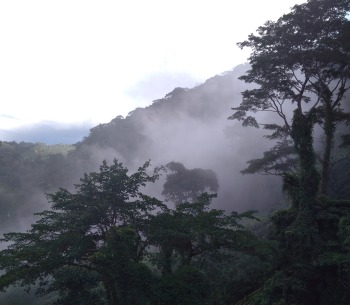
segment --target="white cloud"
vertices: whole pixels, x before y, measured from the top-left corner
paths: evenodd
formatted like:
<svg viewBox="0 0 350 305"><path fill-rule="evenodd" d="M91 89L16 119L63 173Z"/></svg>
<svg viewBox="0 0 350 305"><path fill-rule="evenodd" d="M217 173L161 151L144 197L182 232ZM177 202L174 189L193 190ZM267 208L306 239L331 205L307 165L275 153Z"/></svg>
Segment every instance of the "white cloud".
<svg viewBox="0 0 350 305"><path fill-rule="evenodd" d="M0 1L0 86L1 113L17 117L5 126L4 120L0 120L1 128L11 128L17 125L49 120L66 123L91 121L95 124L108 121L120 114L125 115L136 107L145 105L154 99L162 97L162 88L156 89L148 101L130 94L138 84L154 79L154 75L185 75L195 83L232 68L246 59L249 51L243 52L236 47L236 42L243 40L260 25L268 19L276 19L293 5L298 0L248 0L236 2L227 0L190 1L176 0L91 1L65 0L58 1L42 0ZM175 76L173 87L179 86ZM157 88L157 84L153 84L152 88Z"/></svg>

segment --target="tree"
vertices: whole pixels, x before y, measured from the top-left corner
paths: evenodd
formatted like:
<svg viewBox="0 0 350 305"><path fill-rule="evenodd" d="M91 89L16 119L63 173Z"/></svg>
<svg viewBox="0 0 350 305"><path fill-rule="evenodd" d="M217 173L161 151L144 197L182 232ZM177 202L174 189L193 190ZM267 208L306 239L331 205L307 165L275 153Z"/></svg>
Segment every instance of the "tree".
<svg viewBox="0 0 350 305"><path fill-rule="evenodd" d="M269 21L262 26L258 28L258 35L251 34L247 41L238 44L241 48L250 47L253 51L249 59L251 70L239 78L248 83L255 83L258 87L243 92L243 101L238 107L232 108L236 112L229 118L243 121L243 125L257 127L262 126L273 133L266 138L276 140L277 144L269 154L259 161L250 160L250 165L245 172L264 171L268 173L283 174L288 167L296 164L292 154L299 153L285 147L292 147L291 142L295 145L296 140L293 134L292 125L293 118L290 114L290 109L294 109L298 119L303 118L311 123L311 129L316 122L323 128L326 139L322 156L320 160L322 166L321 185L321 193L327 194L331 163L331 154L336 127L340 124L350 121L350 115L342 110L342 101L350 87L348 81L350 74L350 22L347 17L350 6L349 0L310 0L306 3L294 6L291 13L284 15L275 22ZM251 114L259 111L275 113L280 122L266 123L259 123ZM286 166L280 166L280 157Z"/></svg>
<svg viewBox="0 0 350 305"><path fill-rule="evenodd" d="M209 209L209 204L216 195L204 193L193 202L184 202L171 209L155 198L143 194L140 189L159 178L157 172L148 175L148 161L134 173L130 175L126 167L114 159L112 166L103 161L99 171L86 174L75 187L75 192L62 189L48 196L53 208L36 214L39 218L26 233L6 233L1 241L9 244L0 254L0 267L4 272L0 277L0 289L4 289L12 285L21 285L29 289L34 285L38 286L37 293L41 295L58 292L58 298L54 304L113 305L165 304L170 299L185 304L199 304L213 294L208 285L212 283L202 267L208 263L214 264L218 257L225 257L241 251L256 255L255 246L258 242L251 232L245 229L241 223L244 218L254 218L251 211L239 214L235 212L228 214L221 210ZM155 268L150 268L152 262Z"/></svg>
<svg viewBox="0 0 350 305"><path fill-rule="evenodd" d="M241 224L249 219L257 220L253 215L254 211L248 211L240 214L236 212L228 213L222 210L209 209L210 201L216 196L204 193L193 202L184 202L165 213L157 215L149 228L150 242L155 245L156 250L150 254L151 260L160 271L161 277L155 292L157 304L224 304L227 299L226 289L230 280L227 274L231 261L236 261L238 256L243 253L252 257L259 257L264 260L271 249L266 243L261 241ZM247 287L246 291L250 291L251 287Z"/></svg>
<svg viewBox="0 0 350 305"><path fill-rule="evenodd" d="M198 269L191 266L186 266L176 270L174 273L166 275L160 282L157 295L157 304L162 305L174 304L181 305L194 305L211 304L210 299L211 286L207 277L200 271Z"/></svg>
<svg viewBox="0 0 350 305"><path fill-rule="evenodd" d="M336 126L349 122L349 114L342 111L342 105L345 94L349 89L350 65L350 22L347 17L350 7L350 0L310 0L306 3L294 6L289 14L284 15L275 22L270 21L258 29L258 35L251 34L247 40L238 45L242 47L251 47L253 51L249 59L251 68L241 79L247 82L256 84L256 88L242 92L243 100L230 118L243 121L243 125L259 127L258 119L251 115L259 111L275 113L279 121L261 125L273 133L266 137L276 141L277 145L260 160L251 161L247 172L260 171L277 173L283 176L285 191L289 194L292 204L290 208L273 214L271 218L270 238L276 242L277 247L270 278L266 281L261 292L254 296L259 304L347 304L350 300L347 286L349 279L347 271L349 267L348 261L342 258L350 254L344 245L344 239L340 238L347 229L346 220L350 212L350 202L330 200L318 194L326 194L329 182L331 153ZM326 141L321 159L321 176L318 171L313 135L313 129L316 124L320 124L324 131ZM339 272L344 272L344 276L339 279ZM274 162L282 158L281 165Z"/></svg>
<svg viewBox="0 0 350 305"><path fill-rule="evenodd" d="M240 214L236 212L228 214L223 210L209 209L210 201L217 195L211 195L204 193L194 202L188 202L178 205L172 210L158 215L147 229L151 230L146 234L150 237L150 242L159 248L159 251L154 254L158 266L164 276L171 273L177 268L190 265L195 261L201 261L204 265L206 260L210 260L224 251L239 251L254 252L252 245L257 243L255 236L239 222L243 219L256 219L253 215L255 211L248 211Z"/></svg>
<svg viewBox="0 0 350 305"><path fill-rule="evenodd" d="M56 290L64 293L67 288L70 278L65 270L77 274L75 281L79 280L79 275L88 271L92 278L92 283L101 283L109 305L124 304L143 304L148 292L150 272L141 262L147 245L143 232L148 223L164 206L158 201L141 193L138 189L157 179L157 174L148 175L147 170L149 163L148 161L134 173L129 175L126 167L116 161L110 166L104 161L99 172L94 172L87 174L81 179L81 183L76 185L76 194L63 189L47 196L52 204L52 210L47 210L37 214L40 218L27 233L7 233L1 241L10 243L7 249L0 252L0 268L6 272L0 276L0 287L5 288L12 284L31 285L37 282L41 288L39 292L44 293ZM87 287L92 287L85 280ZM62 279L62 271L66 275ZM132 282L134 289L130 288Z"/></svg>
<svg viewBox="0 0 350 305"><path fill-rule="evenodd" d="M211 192L216 193L219 187L216 175L212 170L206 170L199 168L190 169L186 169L182 163L176 162L170 162L163 168L167 171L168 169L171 173L167 175L165 185L164 183L162 195L164 195L167 201L171 201L176 204L179 204L190 201L195 201L200 194L211 191Z"/></svg>

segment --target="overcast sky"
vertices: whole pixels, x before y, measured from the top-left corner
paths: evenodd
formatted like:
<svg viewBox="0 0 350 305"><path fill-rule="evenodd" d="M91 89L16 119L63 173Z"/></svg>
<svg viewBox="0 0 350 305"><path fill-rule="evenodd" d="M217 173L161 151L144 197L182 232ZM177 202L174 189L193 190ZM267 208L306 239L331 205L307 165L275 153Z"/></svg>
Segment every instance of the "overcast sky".
<svg viewBox="0 0 350 305"><path fill-rule="evenodd" d="M67 125L73 124L92 125L108 122L118 115L126 116L128 112L138 107L145 107L156 99L161 98L175 87L192 87L215 75L231 69L235 66L246 61L249 51L242 51L236 45L267 20L275 20L284 13L288 13L293 5L305 2L298 0L200 0L126 0L122 1L58 0L13 0L0 2L0 130L13 130L20 126L42 122Z"/></svg>

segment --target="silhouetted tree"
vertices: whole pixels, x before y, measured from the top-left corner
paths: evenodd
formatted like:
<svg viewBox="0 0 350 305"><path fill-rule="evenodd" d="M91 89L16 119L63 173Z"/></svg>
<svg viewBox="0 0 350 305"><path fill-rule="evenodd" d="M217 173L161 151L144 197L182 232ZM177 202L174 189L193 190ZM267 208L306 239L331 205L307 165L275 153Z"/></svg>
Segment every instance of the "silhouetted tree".
<svg viewBox="0 0 350 305"><path fill-rule="evenodd" d="M8 248L0 252L0 268L6 272L0 276L0 287L5 288L12 284L31 285L39 282L41 294L55 290L63 292L67 289L70 280L68 271L77 273L75 281L81 281L80 274L86 271L94 272L93 281L100 282L103 286L108 304L112 305L121 304L144 304L149 288L151 273L141 262L147 243L142 234L147 224L156 214L155 209L161 210L163 206L158 200L142 194L139 188L156 179L157 175L149 175L146 171L149 165L148 161L134 173L129 175L128 170L115 160L110 167L105 161L100 168L100 172L93 172L85 175L80 184L76 185L76 194L63 189L47 196L52 204L52 209L37 214L40 218L27 233L10 233L4 234L3 242L10 242ZM82 289L89 286L87 277L83 282ZM61 276L67 267L66 277Z"/></svg>
<svg viewBox="0 0 350 305"><path fill-rule="evenodd" d="M264 128L273 132L267 138L277 141L276 146L259 161L253 160L246 172L260 171L277 173L283 176L285 191L291 199L292 204L289 209L277 212L272 215L270 237L278 244L271 277L266 281L259 295L257 304L345 304L350 300L347 288L349 278L345 271L343 279L337 277L337 272L347 270L349 263L342 260L343 255L349 255L340 236L347 227L347 218L350 212L350 203L333 201L319 196L319 191L323 194L327 194L332 144L336 127L349 120L349 114L344 112L341 107L344 96L350 87L348 81L350 74L350 21L347 17L350 7L350 0L310 0L303 4L294 6L289 14L284 15L275 22L269 21L259 28L257 35L251 34L247 40L239 44L240 47L250 47L253 51L249 59L251 68L241 79L249 83L255 83L257 88L243 91L243 102L235 110L231 118L244 121L242 125L260 127L253 114L259 111L275 113L279 120L269 124L262 124ZM313 128L317 122L322 126L326 139L321 163L322 171L321 176L317 170L313 134ZM346 285L341 289L334 290L335 284L340 287L342 279ZM276 163L280 158L283 162L279 165Z"/></svg>
<svg viewBox="0 0 350 305"><path fill-rule="evenodd" d="M177 204L196 200L199 195L205 192L209 192L216 193L219 187L216 175L212 170L206 170L199 168L190 169L186 169L182 163L176 162L169 162L165 167L166 170L171 172L166 176L166 181L163 187L163 191L162 193L165 197L167 201L171 201Z"/></svg>
<svg viewBox="0 0 350 305"><path fill-rule="evenodd" d="M323 128L326 139L322 158L321 193L327 194L331 163L331 154L335 130L338 125L350 121L350 114L343 111L341 104L346 93L350 87L348 81L350 74L350 22L347 17L350 5L348 0L310 0L306 3L294 6L291 13L284 15L275 22L269 21L259 28L257 35L251 34L247 41L238 44L241 48L250 47L253 51L249 59L251 69L239 78L248 83L254 83L258 87L243 92L243 101L238 107L232 108L236 112L229 118L243 121L243 125L257 127L262 126L266 129L274 132L266 137L277 141L277 145L260 160L252 160L246 172L260 172L282 174L291 167L296 165L294 155L299 153L292 150L295 142L292 129L292 117L290 109L296 109L298 118L303 117L310 122L312 126L317 122ZM272 123L260 124L252 114L259 111L275 113L279 120Z"/></svg>

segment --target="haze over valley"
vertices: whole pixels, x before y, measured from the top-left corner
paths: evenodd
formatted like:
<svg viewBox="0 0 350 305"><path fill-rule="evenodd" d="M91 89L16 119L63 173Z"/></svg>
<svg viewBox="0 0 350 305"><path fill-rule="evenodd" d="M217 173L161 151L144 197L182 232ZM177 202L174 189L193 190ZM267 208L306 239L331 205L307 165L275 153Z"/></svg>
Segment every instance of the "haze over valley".
<svg viewBox="0 0 350 305"><path fill-rule="evenodd" d="M120 2L63 1L55 3L37 0L16 5L4 2L0 5L0 38L5 47L0 49L0 98L3 102L0 120L0 304L13 305L239 305L344 305L350 303L350 21L350 0L265 1L249 0L233 6L232 1L225 0L202 2L143 1Z"/></svg>

